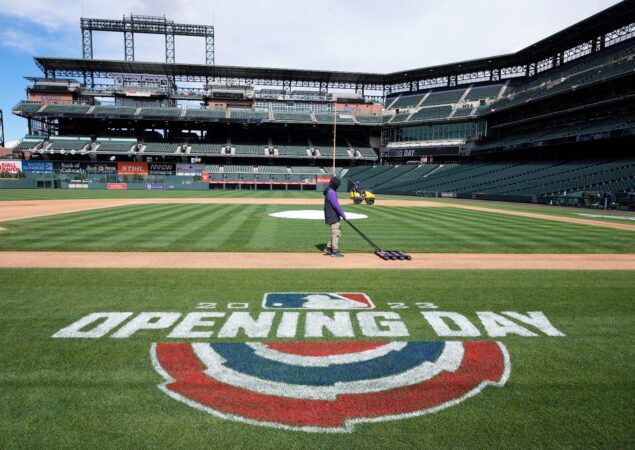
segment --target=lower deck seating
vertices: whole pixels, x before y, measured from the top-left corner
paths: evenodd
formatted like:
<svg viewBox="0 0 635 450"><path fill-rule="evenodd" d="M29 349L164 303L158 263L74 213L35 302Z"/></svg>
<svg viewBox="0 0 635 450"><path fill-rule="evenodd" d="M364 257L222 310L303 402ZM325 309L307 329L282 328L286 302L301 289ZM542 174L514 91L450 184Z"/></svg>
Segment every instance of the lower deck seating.
<svg viewBox="0 0 635 450"><path fill-rule="evenodd" d="M292 173L297 174L318 174L320 175L325 173L324 169L320 167L306 166L292 166L291 169Z"/></svg>
<svg viewBox="0 0 635 450"><path fill-rule="evenodd" d="M313 166L291 166L265 165L255 166L243 164L207 164L204 169L209 175L210 181L214 182L233 183L247 183L251 182L258 183L314 183L317 177L330 175L333 169ZM336 173L339 175L343 168L336 168Z"/></svg>
<svg viewBox="0 0 635 450"><path fill-rule="evenodd" d="M589 191L607 191L610 187L614 192L635 189L635 159L622 158L609 160L551 161L536 162L516 161L494 163L430 164L415 166L382 166L350 169L347 175L348 179L360 181L365 189L375 189L379 193L393 194L440 193L481 193L505 195L523 195L536 196Z"/></svg>

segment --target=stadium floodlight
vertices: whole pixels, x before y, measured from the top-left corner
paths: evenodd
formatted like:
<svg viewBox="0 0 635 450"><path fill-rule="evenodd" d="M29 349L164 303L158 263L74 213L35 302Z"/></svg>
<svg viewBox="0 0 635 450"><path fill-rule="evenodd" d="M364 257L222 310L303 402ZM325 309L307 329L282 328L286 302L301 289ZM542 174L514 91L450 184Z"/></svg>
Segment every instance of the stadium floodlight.
<svg viewBox="0 0 635 450"><path fill-rule="evenodd" d="M134 34L140 34L165 35L165 62L169 64L175 64L175 36L188 36L201 37L205 39L205 65L215 65L215 34L213 25L178 24L164 16L143 16L130 14L130 16L123 16L122 20L108 19L80 18L80 25L82 32L82 49L83 59L93 59L93 31L124 33L124 60L130 62L135 61L134 44Z"/></svg>

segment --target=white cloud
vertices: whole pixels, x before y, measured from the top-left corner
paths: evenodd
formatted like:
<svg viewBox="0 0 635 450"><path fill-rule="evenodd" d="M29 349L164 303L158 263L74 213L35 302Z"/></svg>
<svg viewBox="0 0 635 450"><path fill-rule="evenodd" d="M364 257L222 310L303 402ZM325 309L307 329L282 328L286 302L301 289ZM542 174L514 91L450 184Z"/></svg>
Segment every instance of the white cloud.
<svg viewBox="0 0 635 450"><path fill-rule="evenodd" d="M33 54L37 46L36 39L34 35L30 33L26 33L15 30L5 29L0 32L0 46L10 49Z"/></svg>
<svg viewBox="0 0 635 450"><path fill-rule="evenodd" d="M344 2L337 0L314 0L310 2L294 0L218 0L212 3L206 0L113 0L109 2L83 2L79 0L30 0L26 1L0 0L0 16L16 18L65 36L64 43L73 42L74 56L80 56L79 19L83 12L85 17L118 18L128 14L165 15L180 23L210 23L215 16L216 36L216 59L218 64L231 65L384 72L389 72L490 56L516 51L618 2L614 0L536 0L530 2L450 0L444 2L428 0L351 0ZM95 33L95 57L123 58L123 36L115 34ZM160 37L154 40L141 36L136 39L137 60L164 60L164 43ZM177 38L176 55L178 62L204 62L203 44ZM35 50L40 52L39 43L34 42ZM23 51L34 50L25 44Z"/></svg>

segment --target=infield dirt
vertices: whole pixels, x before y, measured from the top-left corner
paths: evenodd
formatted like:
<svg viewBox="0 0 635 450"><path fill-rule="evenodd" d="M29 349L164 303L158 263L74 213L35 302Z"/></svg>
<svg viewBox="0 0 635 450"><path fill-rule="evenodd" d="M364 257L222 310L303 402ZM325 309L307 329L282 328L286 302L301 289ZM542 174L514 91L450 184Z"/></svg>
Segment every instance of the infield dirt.
<svg viewBox="0 0 635 450"><path fill-rule="evenodd" d="M333 258L316 253L280 253L184 252L1 252L0 268L105 268L196 269L289 269L440 269L446 270L469 269L495 270L500 269L583 270L635 270L635 254L502 254L424 253L412 254L412 261L385 261L370 253L349 253L343 258Z"/></svg>

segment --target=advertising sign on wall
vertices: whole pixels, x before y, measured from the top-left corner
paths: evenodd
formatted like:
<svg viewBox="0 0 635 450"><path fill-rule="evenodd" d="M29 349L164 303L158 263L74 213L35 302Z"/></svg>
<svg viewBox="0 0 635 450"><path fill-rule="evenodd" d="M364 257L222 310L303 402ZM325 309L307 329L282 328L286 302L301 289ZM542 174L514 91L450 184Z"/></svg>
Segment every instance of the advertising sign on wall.
<svg viewBox="0 0 635 450"><path fill-rule="evenodd" d="M18 160L0 160L0 172L10 173L12 174L16 174L22 171L22 161Z"/></svg>
<svg viewBox="0 0 635 450"><path fill-rule="evenodd" d="M84 174L85 170L81 162L59 162L56 163L58 172L64 174Z"/></svg>
<svg viewBox="0 0 635 450"><path fill-rule="evenodd" d="M108 183L107 185L107 189L110 190L127 190L127 184L125 183Z"/></svg>
<svg viewBox="0 0 635 450"><path fill-rule="evenodd" d="M143 176L148 175L148 163L130 162L118 162L118 175L141 175Z"/></svg>
<svg viewBox="0 0 635 450"><path fill-rule="evenodd" d="M318 185L319 184L329 184L331 179L331 177L318 177L316 181Z"/></svg>
<svg viewBox="0 0 635 450"><path fill-rule="evenodd" d="M100 162L90 162L85 164L85 169L88 174L96 174L107 175L105 174L116 175L117 171L118 168L116 163Z"/></svg>
<svg viewBox="0 0 635 450"><path fill-rule="evenodd" d="M173 163L148 163L148 170L150 175L174 175L176 171L176 165Z"/></svg>
<svg viewBox="0 0 635 450"><path fill-rule="evenodd" d="M176 175L183 176L191 176L202 175L204 167L202 164L176 164Z"/></svg>
<svg viewBox="0 0 635 450"><path fill-rule="evenodd" d="M53 163L46 161L22 161L22 172L29 174L49 174L53 172Z"/></svg>

